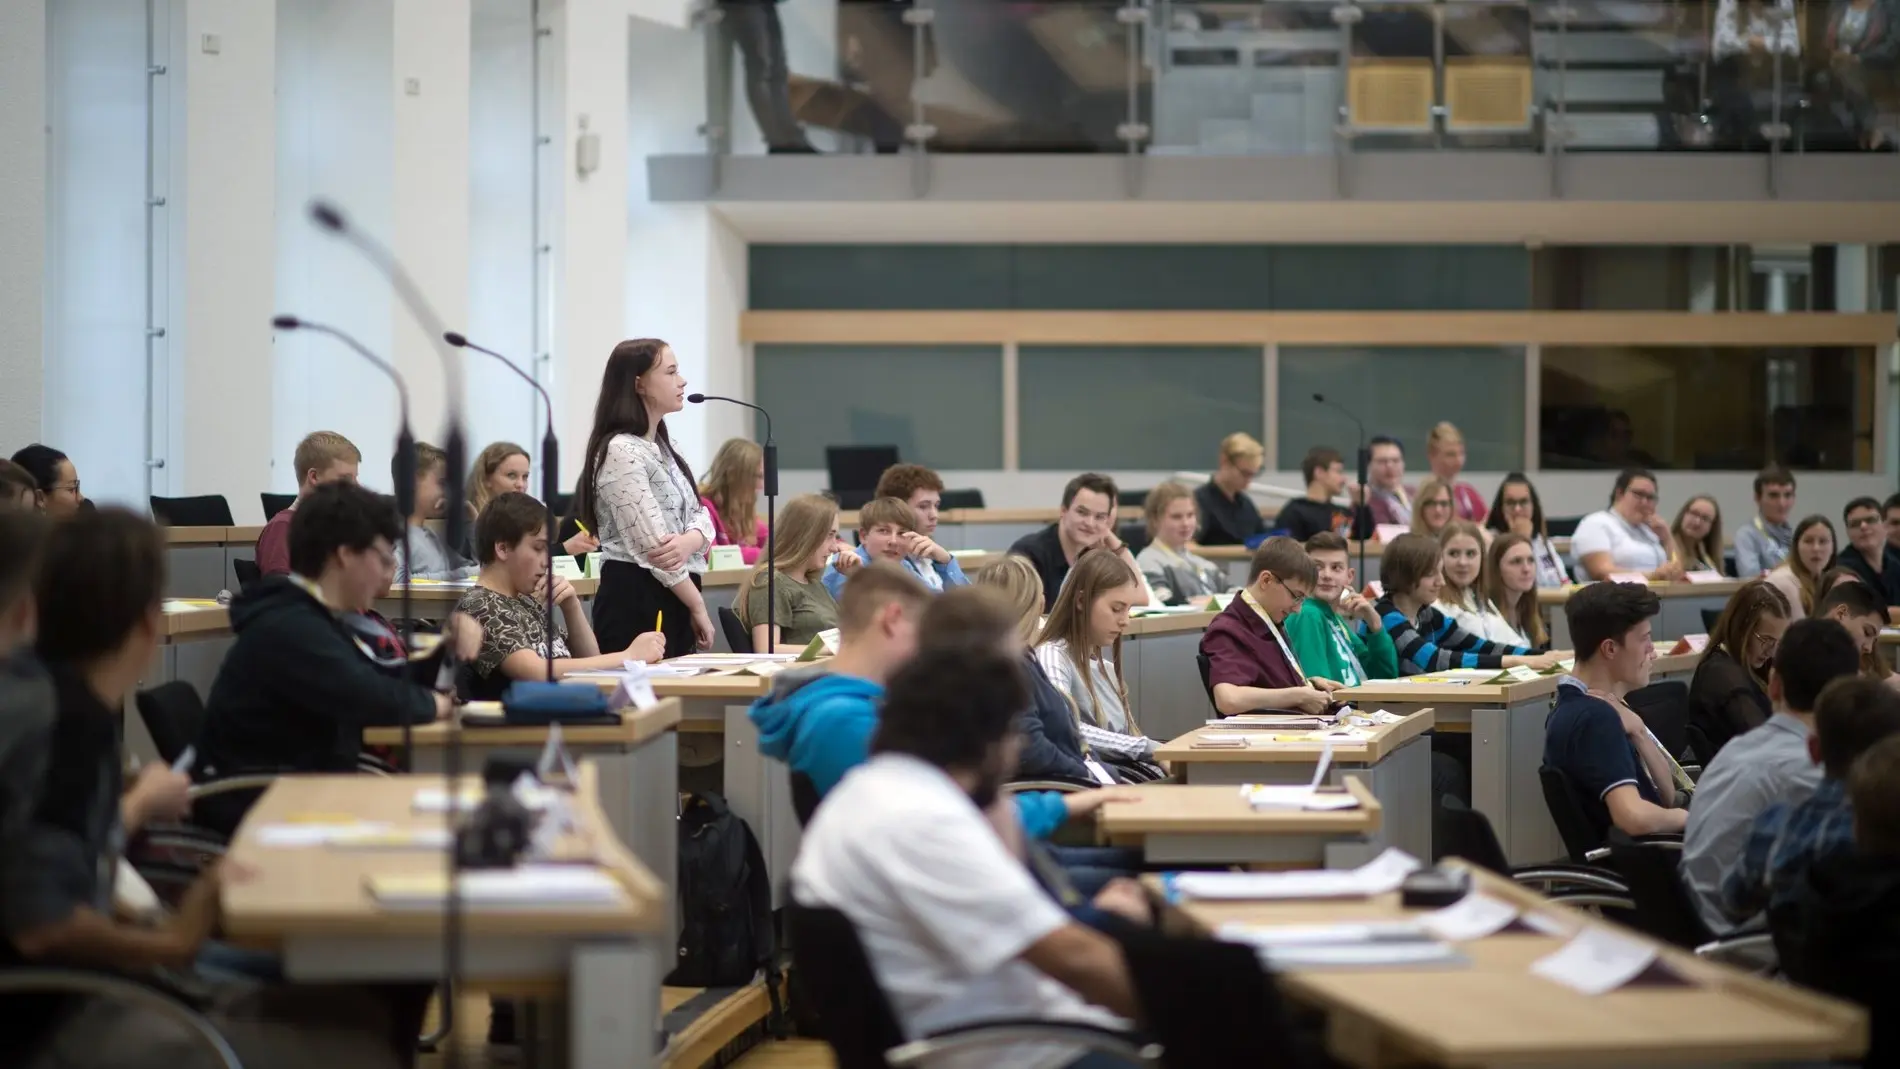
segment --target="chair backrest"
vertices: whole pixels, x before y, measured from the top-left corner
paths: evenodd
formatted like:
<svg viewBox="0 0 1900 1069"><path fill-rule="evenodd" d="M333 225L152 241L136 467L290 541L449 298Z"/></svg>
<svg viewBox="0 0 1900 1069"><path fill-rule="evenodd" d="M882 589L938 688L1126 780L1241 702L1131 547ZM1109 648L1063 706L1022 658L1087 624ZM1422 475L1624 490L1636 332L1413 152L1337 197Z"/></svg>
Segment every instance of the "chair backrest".
<svg viewBox="0 0 1900 1069"><path fill-rule="evenodd" d="M1572 862L1586 864L1588 852L1602 846L1605 832L1586 813L1572 783L1562 769L1544 764L1538 771L1547 807L1565 845Z"/></svg>
<svg viewBox="0 0 1900 1069"><path fill-rule="evenodd" d="M794 771L789 776L793 808L801 829L808 825L823 798L808 774Z"/></svg>
<svg viewBox="0 0 1900 1069"><path fill-rule="evenodd" d="M1147 1032L1162 1048L1164 1066L1270 1066L1299 1069L1312 1063L1299 1048L1298 1030L1291 1026L1283 1000L1270 974L1263 968L1255 950L1242 944L1168 935L1152 930L1118 928L1110 934L1121 947ZM1182 977L1194 977L1193 983L1182 983Z"/></svg>
<svg viewBox="0 0 1900 1069"><path fill-rule="evenodd" d="M941 493L940 508L944 510L955 509L985 509L985 499L981 489L946 489Z"/></svg>
<svg viewBox="0 0 1900 1069"><path fill-rule="evenodd" d="M1205 653L1197 650L1196 657L1196 663L1199 677L1211 707L1215 707L1217 716L1220 715L1215 704L1211 684L1211 662Z"/></svg>
<svg viewBox="0 0 1900 1069"><path fill-rule="evenodd" d="M1703 608L1700 612L1704 633L1711 634L1715 631L1723 610Z"/></svg>
<svg viewBox="0 0 1900 1069"><path fill-rule="evenodd" d="M261 493L260 498L264 517L266 522L270 520L277 514L295 503L297 495L289 494Z"/></svg>
<svg viewBox="0 0 1900 1069"><path fill-rule="evenodd" d="M1138 554L1150 544L1151 539L1146 524L1141 521L1129 521L1117 524L1117 537L1125 543L1131 555Z"/></svg>
<svg viewBox="0 0 1900 1069"><path fill-rule="evenodd" d="M1688 685L1680 680L1670 680L1651 684L1628 694L1625 700L1669 754L1681 764L1687 746L1688 708Z"/></svg>
<svg viewBox="0 0 1900 1069"><path fill-rule="evenodd" d="M1533 70L1529 57L1448 57L1443 73L1446 131L1451 132L1505 132L1527 129L1532 122Z"/></svg>
<svg viewBox="0 0 1900 1069"><path fill-rule="evenodd" d="M1721 747L1708 734L1700 724L1690 721L1685 724L1684 732L1686 749L1691 752L1696 762L1706 767L1712 760Z"/></svg>
<svg viewBox="0 0 1900 1069"><path fill-rule="evenodd" d="M569 493L556 494L554 499L548 502L557 517L571 517L573 500L573 494Z"/></svg>
<svg viewBox="0 0 1900 1069"><path fill-rule="evenodd" d="M261 569L253 559L235 558L231 562L233 571L239 583L240 591L247 590L261 580Z"/></svg>
<svg viewBox="0 0 1900 1069"><path fill-rule="evenodd" d="M234 523L229 505L223 495L214 494L189 497L169 498L154 496L150 498L150 506L156 522L163 527L230 526Z"/></svg>
<svg viewBox="0 0 1900 1069"><path fill-rule="evenodd" d="M884 471L899 462L899 450L893 445L873 446L826 446L826 458L829 487L843 509L859 509L873 497L877 482Z"/></svg>
<svg viewBox="0 0 1900 1069"><path fill-rule="evenodd" d="M733 653L756 653L751 634L731 607L721 606L717 609L721 628Z"/></svg>
<svg viewBox="0 0 1900 1069"><path fill-rule="evenodd" d="M1429 58L1385 58L1355 57L1348 71L1348 123L1356 130L1392 132L1423 132L1432 129L1435 89L1433 64Z"/></svg>
<svg viewBox="0 0 1900 1069"><path fill-rule="evenodd" d="M176 760L199 737L205 718L204 704L194 686L189 681L175 680L135 694L136 706L159 754L168 764Z"/></svg>
<svg viewBox="0 0 1900 1069"><path fill-rule="evenodd" d="M1549 517L1545 523L1549 538L1571 537L1581 522L1581 517Z"/></svg>
<svg viewBox="0 0 1900 1069"><path fill-rule="evenodd" d="M1485 814L1469 808L1455 795L1447 794L1433 810L1433 858L1435 862L1448 857L1456 857L1508 878L1511 867L1492 826Z"/></svg>
<svg viewBox="0 0 1900 1069"><path fill-rule="evenodd" d="M1656 938L1690 950L1714 937L1695 910L1680 877L1681 844L1641 843L1613 827L1607 835L1611 866L1627 881L1635 910L1626 922Z"/></svg>
<svg viewBox="0 0 1900 1069"><path fill-rule="evenodd" d="M796 996L806 1001L815 1013L820 1037L831 1047L839 1069L886 1069L885 1052L905 1041L899 1023L878 981L852 922L838 910L805 906L789 899L784 909Z"/></svg>

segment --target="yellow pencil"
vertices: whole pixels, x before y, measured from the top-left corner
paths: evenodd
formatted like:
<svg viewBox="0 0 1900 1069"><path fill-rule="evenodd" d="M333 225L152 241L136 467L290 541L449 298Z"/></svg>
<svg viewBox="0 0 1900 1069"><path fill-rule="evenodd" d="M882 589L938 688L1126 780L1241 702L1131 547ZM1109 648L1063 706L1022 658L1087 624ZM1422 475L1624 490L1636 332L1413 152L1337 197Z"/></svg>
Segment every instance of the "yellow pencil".
<svg viewBox="0 0 1900 1069"><path fill-rule="evenodd" d="M575 524L581 533L591 535L586 525L577 519L574 520Z"/></svg>
<svg viewBox="0 0 1900 1069"><path fill-rule="evenodd" d="M656 613L656 621L654 629L657 632L663 632L663 609Z"/></svg>

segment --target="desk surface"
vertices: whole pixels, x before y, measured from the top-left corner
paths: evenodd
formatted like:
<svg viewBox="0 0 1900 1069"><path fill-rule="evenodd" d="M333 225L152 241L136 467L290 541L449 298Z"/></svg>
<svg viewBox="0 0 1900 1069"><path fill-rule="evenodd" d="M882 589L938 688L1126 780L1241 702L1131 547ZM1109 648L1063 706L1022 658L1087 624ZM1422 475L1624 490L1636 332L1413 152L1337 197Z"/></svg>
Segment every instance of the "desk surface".
<svg viewBox="0 0 1900 1069"><path fill-rule="evenodd" d="M1202 737L1250 733L1279 733L1270 725L1245 728L1220 728L1204 726L1168 742L1156 750L1156 759L1169 763L1262 764L1286 763L1313 764L1326 749L1324 739L1230 749L1194 748L1192 744ZM1400 746L1432 727L1434 723L1434 711L1428 708L1416 711L1393 723L1374 727L1367 738L1335 738L1331 746L1335 761L1370 765L1382 760ZM1290 729L1286 734L1303 734L1304 730Z"/></svg>
<svg viewBox="0 0 1900 1069"><path fill-rule="evenodd" d="M737 588L751 572L750 566L745 568L712 570L702 576L702 586L706 588ZM1007 555L1002 552L986 552L982 553L965 553L956 558L966 575L970 575Z"/></svg>
<svg viewBox="0 0 1900 1069"><path fill-rule="evenodd" d="M939 524L1048 524L1056 522L1060 514L1060 508L1044 507L1040 508L1016 509L989 508L981 509L952 509L939 511ZM1144 511L1141 505L1123 505L1118 507L1118 520L1124 522L1142 520ZM840 532L856 530L858 526L858 512L854 510L840 511L838 521Z"/></svg>
<svg viewBox="0 0 1900 1069"><path fill-rule="evenodd" d="M392 584L388 592L377 599L379 603L400 601L407 587L413 602L435 603L456 602L475 585L472 581L453 582L424 580L411 584ZM590 599L597 593L598 579L582 577L568 580L578 596Z"/></svg>
<svg viewBox="0 0 1900 1069"><path fill-rule="evenodd" d="M191 546L217 546L233 544L254 545L263 529L263 525L243 525L239 526L195 526L162 528L164 539L167 545L180 547Z"/></svg>
<svg viewBox="0 0 1900 1069"><path fill-rule="evenodd" d="M566 742L580 746L636 746L675 728L681 717L681 702L668 698L645 710L625 709L619 725L563 725L562 736ZM467 727L462 737L465 744L484 746L543 746L550 730L544 726ZM456 724L449 721L433 721L412 728L412 737L416 747L446 747L456 732ZM401 744L403 731L398 727L376 727L363 730L363 742L368 745L396 746Z"/></svg>
<svg viewBox="0 0 1900 1069"><path fill-rule="evenodd" d="M436 874L444 870L444 855L440 850L336 849L325 847L272 848L258 844L257 829L311 814L341 815L389 823L400 829L441 827L446 814L416 814L410 806L418 788L441 785L441 776L284 776L270 786L243 821L227 854L227 870L245 871L248 875L227 879L222 892L225 931L238 941L269 943L296 936L350 935L391 936L428 934L441 931L440 910L385 908L374 902L365 883L371 876ZM667 923L667 888L620 844L600 810L592 764L582 764L582 782L573 807L580 828L558 851L567 858L590 858L614 875L627 894L616 906L464 912L465 930L470 934L566 938L657 930Z"/></svg>
<svg viewBox="0 0 1900 1069"><path fill-rule="evenodd" d="M1125 632L1126 637L1149 635L1186 633L1202 633L1219 613L1215 611L1202 611L1190 613L1164 613L1135 616L1131 618Z"/></svg>
<svg viewBox="0 0 1900 1069"><path fill-rule="evenodd" d="M1380 827L1383 807L1356 776L1345 776L1342 784L1360 803L1357 809L1320 812L1284 809L1256 810L1233 785L1197 786L1171 784L1153 784L1132 788L1141 800L1129 803L1110 803L1097 811L1098 827L1113 840L1153 834L1193 834L1332 835L1343 837L1369 834Z"/></svg>
<svg viewBox="0 0 1900 1069"><path fill-rule="evenodd" d="M1411 703L1508 705L1554 693L1560 676L1553 674L1528 681L1500 684L1474 683L1440 683L1410 682L1414 677L1376 681L1336 692L1340 699L1360 708L1376 708L1382 703ZM1440 677L1443 673L1431 673L1430 678Z"/></svg>
<svg viewBox="0 0 1900 1069"><path fill-rule="evenodd" d="M228 633L230 629L228 609L213 603L201 603L197 600L168 599L163 614L163 636L166 641L195 636Z"/></svg>
<svg viewBox="0 0 1900 1069"><path fill-rule="evenodd" d="M1694 1064L1734 1061L1764 1062L1854 1055L1865 1047L1866 1015L1853 1006L1695 958L1677 949L1661 947L1662 961L1692 983L1685 986L1634 986L1592 998L1530 974L1530 963L1559 949L1565 940L1540 934L1503 933L1460 945L1472 966L1424 973L1414 970L1282 971L1277 980L1289 997L1336 1014L1328 1036L1333 1055L1355 1065L1372 1066L1422 1061L1454 1066ZM1366 900L1183 904L1173 907L1192 924L1209 933L1228 921L1270 924L1304 924L1399 919L1406 915L1395 892ZM1609 925L1593 915L1554 903L1501 877L1474 870L1474 880L1487 894L1558 919L1574 931L1581 925Z"/></svg>
<svg viewBox="0 0 1900 1069"><path fill-rule="evenodd" d="M1662 599L1690 597L1715 598L1727 599L1743 585L1743 580L1725 578L1721 581L1702 583L1678 582L1652 582L1647 584L1650 590ZM1578 590L1582 589L1581 584L1555 588L1540 588L1538 592L1539 605L1547 606L1563 605Z"/></svg>

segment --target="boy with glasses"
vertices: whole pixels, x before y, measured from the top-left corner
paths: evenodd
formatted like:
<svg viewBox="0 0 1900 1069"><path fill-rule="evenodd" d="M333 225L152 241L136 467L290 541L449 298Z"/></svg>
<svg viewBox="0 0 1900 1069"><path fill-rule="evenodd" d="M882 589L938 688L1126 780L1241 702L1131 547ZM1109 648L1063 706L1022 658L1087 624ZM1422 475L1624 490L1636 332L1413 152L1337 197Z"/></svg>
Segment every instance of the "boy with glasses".
<svg viewBox="0 0 1900 1069"><path fill-rule="evenodd" d="M1248 584L1207 627L1199 647L1208 664L1208 682L1217 711L1222 717L1260 710L1292 710L1311 715L1325 712L1341 682L1304 675L1283 630L1288 617L1298 610L1317 584L1317 568L1301 544L1287 537L1274 537L1261 544L1251 560Z"/></svg>
<svg viewBox="0 0 1900 1069"><path fill-rule="evenodd" d="M1404 485L1405 459L1402 444L1395 438L1382 435L1371 439L1369 446L1370 451L1368 504L1375 524L1409 526L1412 520L1412 490Z"/></svg>
<svg viewBox="0 0 1900 1069"><path fill-rule="evenodd" d="M1792 547L1793 531L1788 521L1796 499L1796 487L1793 475L1783 468L1777 466L1764 469L1754 478L1753 489L1758 515L1735 535L1736 573L1743 579L1756 578L1771 571L1786 559Z"/></svg>
<svg viewBox="0 0 1900 1069"><path fill-rule="evenodd" d="M1222 440L1217 470L1208 482L1195 490L1194 497L1200 520L1200 529L1195 540L1200 545L1242 545L1266 530L1267 526L1247 489L1259 473L1264 462L1264 449L1258 441L1244 433L1234 433ZM1053 600L1054 588L1048 588L1049 597Z"/></svg>
<svg viewBox="0 0 1900 1069"><path fill-rule="evenodd" d="M1900 553L1888 543L1888 533L1879 501L1865 495L1851 500L1842 512L1849 545L1838 554L1837 564L1852 571L1872 590L1878 593L1889 610L1900 603Z"/></svg>

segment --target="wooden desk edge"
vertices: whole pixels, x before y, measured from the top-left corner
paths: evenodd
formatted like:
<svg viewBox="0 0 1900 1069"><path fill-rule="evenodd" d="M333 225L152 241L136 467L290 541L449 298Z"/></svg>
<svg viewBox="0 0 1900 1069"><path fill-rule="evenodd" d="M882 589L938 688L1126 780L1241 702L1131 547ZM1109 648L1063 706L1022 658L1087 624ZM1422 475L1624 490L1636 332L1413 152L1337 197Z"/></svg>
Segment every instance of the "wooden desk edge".
<svg viewBox="0 0 1900 1069"><path fill-rule="evenodd" d="M623 710L621 725L564 725L563 738L577 745L621 744L637 746L677 727L683 714L683 705L678 698L665 698L647 710ZM485 746L543 746L549 730L542 726L467 727L463 743ZM413 727L412 735L417 746L446 746L455 728L446 720ZM363 742L370 745L401 745L400 727L376 727L363 730Z"/></svg>
<svg viewBox="0 0 1900 1069"><path fill-rule="evenodd" d="M1326 749L1323 741L1276 744L1270 747L1234 749L1197 749L1180 741L1210 730L1205 724L1156 749L1156 759L1164 762L1249 764L1312 763ZM1335 761L1375 764L1436 724L1435 708L1425 707L1403 716L1395 723L1378 726L1370 738L1334 744L1332 749ZM1262 726L1261 731L1271 730L1270 726Z"/></svg>

